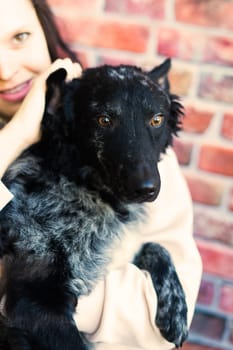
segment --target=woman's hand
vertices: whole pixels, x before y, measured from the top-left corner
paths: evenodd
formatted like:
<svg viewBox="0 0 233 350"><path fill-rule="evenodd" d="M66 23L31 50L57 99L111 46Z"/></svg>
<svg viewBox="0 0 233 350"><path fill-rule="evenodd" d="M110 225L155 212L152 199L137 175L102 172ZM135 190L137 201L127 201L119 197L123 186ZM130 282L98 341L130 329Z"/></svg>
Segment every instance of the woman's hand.
<svg viewBox="0 0 233 350"><path fill-rule="evenodd" d="M33 81L32 86L28 94L25 98L20 107L13 117L0 132L0 179L8 167L20 154L25 149L40 139L40 133L41 121L44 113L46 89L46 80L50 74L60 68L66 69L67 73L67 80L71 80L81 75L81 67L78 63L74 63L68 58L64 59L58 59L54 62L51 65L45 72L40 75Z"/></svg>

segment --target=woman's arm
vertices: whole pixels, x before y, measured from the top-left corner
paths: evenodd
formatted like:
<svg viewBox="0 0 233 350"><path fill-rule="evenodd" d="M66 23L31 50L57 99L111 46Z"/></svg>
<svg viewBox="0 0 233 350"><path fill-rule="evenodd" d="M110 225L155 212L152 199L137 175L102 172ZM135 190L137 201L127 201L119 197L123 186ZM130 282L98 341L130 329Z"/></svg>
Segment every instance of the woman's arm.
<svg viewBox="0 0 233 350"><path fill-rule="evenodd" d="M168 350L174 348L174 345L164 340L154 322L157 308L157 300L153 285L149 274L140 270L132 264L128 264L123 268L112 272L101 282L90 296L80 299L77 310L76 319L80 330L86 332L88 339L95 344L95 349L102 350L115 348L124 350L139 349ZM162 182L160 195L154 203L147 204L149 221L146 227L141 231L142 243L155 242L161 244L170 252L179 277L185 291L188 310L188 322L190 326L193 314L200 283L202 271L202 263L193 236L193 221L192 204L188 189L178 165L173 151L169 150L160 163L160 171Z"/></svg>
<svg viewBox="0 0 233 350"><path fill-rule="evenodd" d="M72 63L71 59L65 58L67 59L58 59L42 74L36 78L30 91L22 103L19 109L13 117L4 128L0 130L0 180L7 169L14 160L28 147L39 140L40 136L40 130L41 120L43 116L45 105L46 81L47 78L51 73L60 68L65 68L67 72L67 81L80 76L81 72L81 66L77 63ZM0 210L12 199L12 195L0 181Z"/></svg>
<svg viewBox="0 0 233 350"><path fill-rule="evenodd" d="M3 176L6 170L11 163L15 160L26 147L30 145L25 136L25 131L23 128L23 123L21 124L19 119L15 119L13 118L4 128L0 130L0 160L1 158L0 167L0 178Z"/></svg>
<svg viewBox="0 0 233 350"><path fill-rule="evenodd" d="M60 68L65 68L67 72L67 80L80 76L81 72L81 66L77 63L72 63L71 59L65 58L67 59L58 59L42 74L36 78L30 91L22 103L19 109L10 121L0 132L0 179L8 167L20 154L21 152L32 144L38 141L40 137L40 126L45 106L46 80L51 73Z"/></svg>

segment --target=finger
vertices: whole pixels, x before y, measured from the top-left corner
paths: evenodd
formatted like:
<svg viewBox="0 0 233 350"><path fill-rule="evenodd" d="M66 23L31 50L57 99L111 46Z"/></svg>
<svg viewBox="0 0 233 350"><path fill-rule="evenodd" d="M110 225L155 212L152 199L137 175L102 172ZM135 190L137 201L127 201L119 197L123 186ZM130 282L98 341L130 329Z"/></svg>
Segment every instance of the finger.
<svg viewBox="0 0 233 350"><path fill-rule="evenodd" d="M69 61L64 62L64 68L66 69L67 73L66 81L71 81L72 79L80 77L82 72L82 69L79 63L73 63L73 62L69 60Z"/></svg>

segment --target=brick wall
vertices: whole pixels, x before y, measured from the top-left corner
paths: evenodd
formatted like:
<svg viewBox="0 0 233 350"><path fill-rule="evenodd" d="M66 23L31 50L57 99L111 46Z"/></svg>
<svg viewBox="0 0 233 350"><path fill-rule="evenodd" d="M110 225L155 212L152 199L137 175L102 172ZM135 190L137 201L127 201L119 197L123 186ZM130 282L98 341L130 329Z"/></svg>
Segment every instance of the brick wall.
<svg viewBox="0 0 233 350"><path fill-rule="evenodd" d="M184 350L233 349L233 174L233 25L233 0L49 0L63 34L77 52L86 66L91 66L103 63L130 63L149 68L162 61L165 56L173 56L173 68L170 76L173 92L181 95L186 109L186 117L184 121L184 130L174 144L176 152L191 191L194 204L195 221L194 223L195 235L204 263L204 274L188 344L184 345Z"/></svg>

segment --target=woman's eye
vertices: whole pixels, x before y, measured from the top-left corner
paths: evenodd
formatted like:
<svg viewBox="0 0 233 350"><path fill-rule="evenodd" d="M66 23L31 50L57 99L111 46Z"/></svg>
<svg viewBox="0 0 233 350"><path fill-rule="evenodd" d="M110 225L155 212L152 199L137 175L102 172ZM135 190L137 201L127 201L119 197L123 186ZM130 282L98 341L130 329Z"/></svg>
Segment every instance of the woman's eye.
<svg viewBox="0 0 233 350"><path fill-rule="evenodd" d="M150 123L150 125L153 127L157 128L161 126L163 122L164 118L165 117L161 114L156 114L151 118Z"/></svg>
<svg viewBox="0 0 233 350"><path fill-rule="evenodd" d="M16 34L14 37L14 42L18 43L22 43L26 41L30 35L30 33L28 32L23 32Z"/></svg>
<svg viewBox="0 0 233 350"><path fill-rule="evenodd" d="M112 126L112 119L108 116L99 116L97 120L99 125L102 127L103 127L107 128Z"/></svg>

